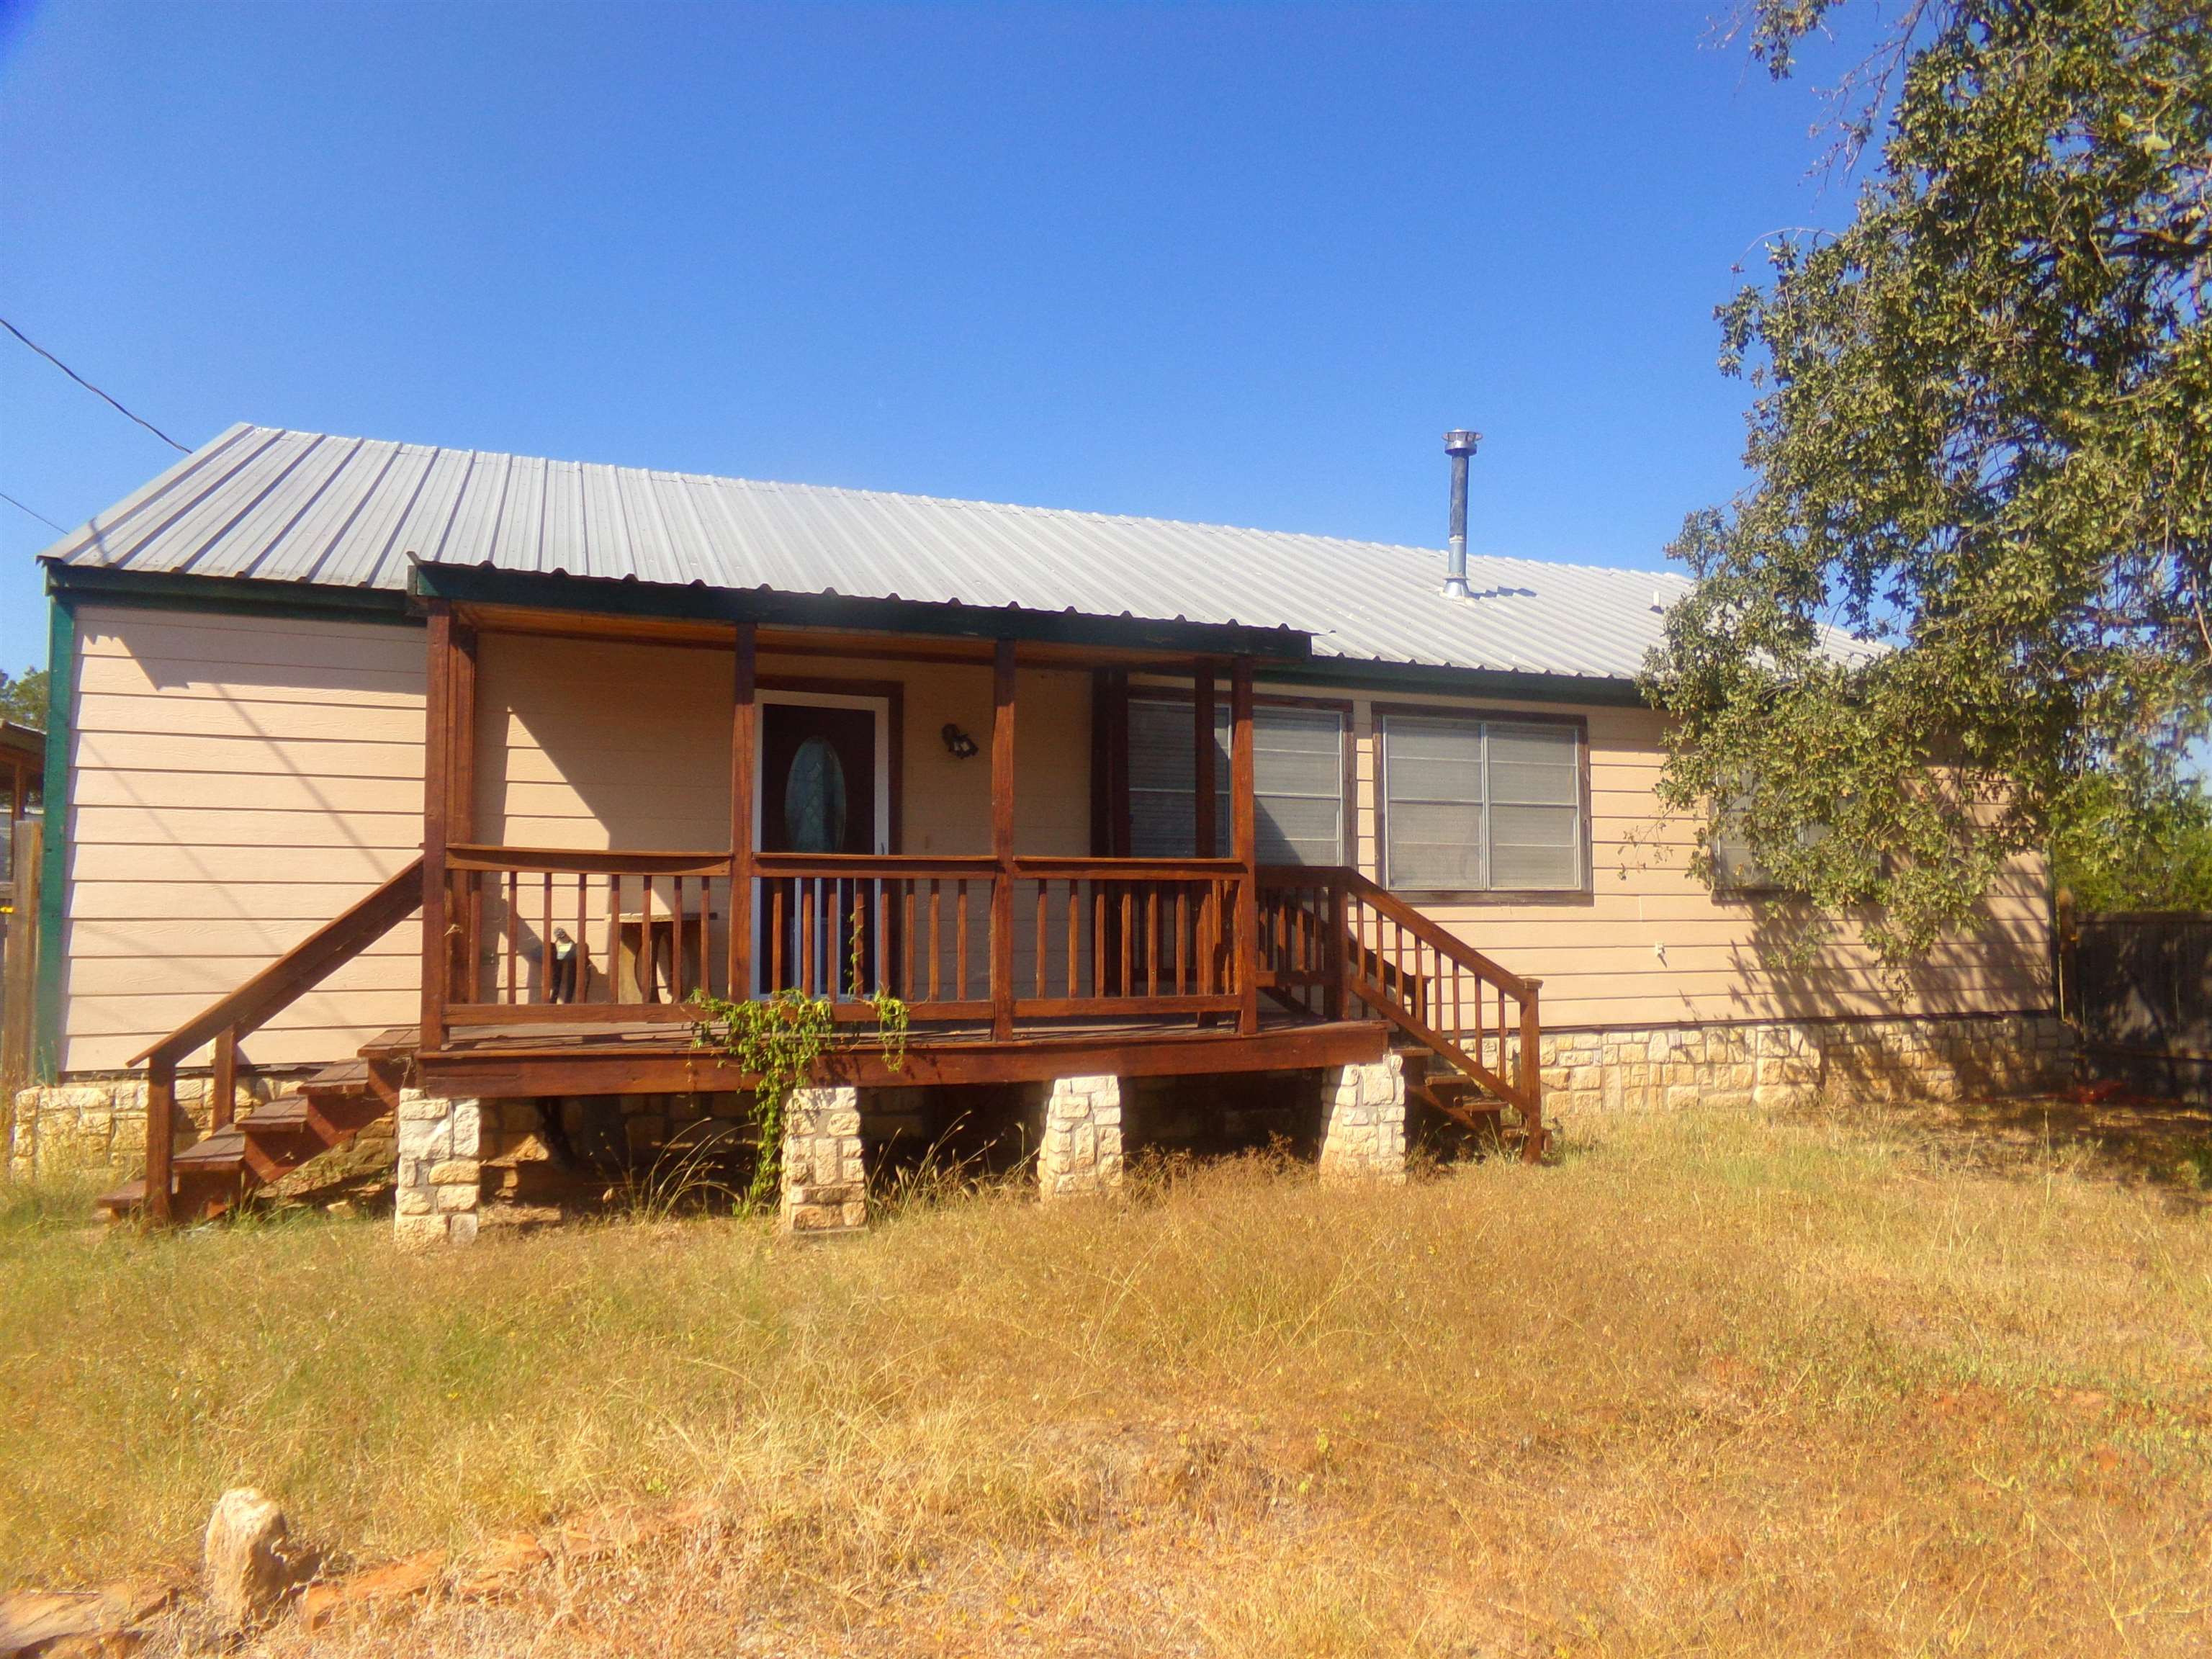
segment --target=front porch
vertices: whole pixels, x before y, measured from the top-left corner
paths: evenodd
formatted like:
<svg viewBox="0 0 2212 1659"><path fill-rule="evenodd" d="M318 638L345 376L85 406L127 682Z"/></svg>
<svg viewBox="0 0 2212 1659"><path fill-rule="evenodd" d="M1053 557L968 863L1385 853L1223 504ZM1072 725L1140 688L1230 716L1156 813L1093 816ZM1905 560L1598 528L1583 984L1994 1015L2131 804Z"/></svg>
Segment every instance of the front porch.
<svg viewBox="0 0 2212 1659"><path fill-rule="evenodd" d="M282 1161L253 1155L252 1119L228 1120L250 1031L352 953L420 908L420 1022L374 1036L360 1052L399 1111L404 1200L410 1101L424 1124L447 1103L449 1186L476 1174L450 1132L463 1103L748 1091L758 1081L698 1034L707 1012L781 995L816 1002L839 1030L802 1092L1033 1084L1093 1099L1102 1080L1284 1072L1341 1077L1388 1066L1417 1103L1476 1126L1512 1111L1530 1155L1541 1147L1536 990L1342 864L1261 864L1254 724L1259 665L1302 658L1310 642L1283 631L841 602L794 612L789 596L705 594L421 566L416 585L427 625L422 860L149 1052L146 1212L161 1218L184 1193L173 1158L176 1070L198 1050L210 1054L212 1130L234 1140L240 1192ZM1141 857L1131 845L1131 684L1188 702L1189 744L1164 792L1156 751L1139 784L1188 852ZM877 1028L890 1007L908 1024L889 1052Z"/></svg>

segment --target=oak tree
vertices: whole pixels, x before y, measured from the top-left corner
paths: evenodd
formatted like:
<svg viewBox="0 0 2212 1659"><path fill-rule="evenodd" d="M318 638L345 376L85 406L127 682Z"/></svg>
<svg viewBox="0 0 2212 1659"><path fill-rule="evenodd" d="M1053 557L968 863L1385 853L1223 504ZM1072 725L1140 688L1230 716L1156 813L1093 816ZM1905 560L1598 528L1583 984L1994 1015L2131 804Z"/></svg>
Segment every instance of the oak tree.
<svg viewBox="0 0 2212 1659"><path fill-rule="evenodd" d="M1716 844L1739 836L1764 876L1829 917L1856 913L1886 961L1901 965L1972 921L2009 860L2094 832L2119 847L2205 811L2184 752L2212 723L2212 12L2199 0L1925 0L1907 6L1846 90L1839 166L1864 169L1846 229L1775 238L1768 276L1721 308L1724 368L1754 386L1746 458L1754 480L1729 507L1693 514L1672 550L1696 578L1647 669L1646 690L1673 720L1662 795L1710 825L1698 864L1712 874ZM1832 0L1756 0L1751 49L1778 76Z"/></svg>

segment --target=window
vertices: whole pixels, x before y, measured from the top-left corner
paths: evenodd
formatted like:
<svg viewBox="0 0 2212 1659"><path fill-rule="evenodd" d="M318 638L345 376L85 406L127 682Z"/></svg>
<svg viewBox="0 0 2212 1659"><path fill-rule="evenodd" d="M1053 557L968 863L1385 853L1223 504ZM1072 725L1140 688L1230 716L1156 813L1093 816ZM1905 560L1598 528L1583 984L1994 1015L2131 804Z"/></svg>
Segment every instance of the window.
<svg viewBox="0 0 2212 1659"><path fill-rule="evenodd" d="M1744 822L1753 799L1748 790L1732 795L1722 806L1708 835L1707 849L1711 860L1713 888L1717 892L1737 896L1779 893L1788 890L1759 864L1751 848ZM1816 846L1830 833L1824 825L1802 825L1795 836L1799 846L1808 848Z"/></svg>
<svg viewBox="0 0 2212 1659"><path fill-rule="evenodd" d="M1346 719L1340 711L1262 704L1254 713L1255 787L1257 854L1260 863L1332 865L1344 862L1343 763ZM1188 857L1195 849L1194 709L1188 702L1132 698L1128 709L1130 850L1137 857ZM1217 707L1215 720L1216 853L1225 856L1231 851L1230 730L1227 709Z"/></svg>
<svg viewBox="0 0 2212 1659"><path fill-rule="evenodd" d="M1560 891L1582 888L1585 873L1579 732L1576 727L1420 715L1388 715L1382 722L1386 883L1395 889L1417 890Z"/></svg>

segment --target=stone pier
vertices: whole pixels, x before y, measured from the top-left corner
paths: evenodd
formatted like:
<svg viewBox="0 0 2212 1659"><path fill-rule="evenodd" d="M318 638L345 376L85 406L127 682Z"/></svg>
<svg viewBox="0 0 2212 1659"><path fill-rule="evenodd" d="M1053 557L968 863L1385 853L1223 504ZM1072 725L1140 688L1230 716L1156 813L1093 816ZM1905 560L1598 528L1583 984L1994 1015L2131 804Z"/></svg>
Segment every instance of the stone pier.
<svg viewBox="0 0 2212 1659"><path fill-rule="evenodd" d="M858 1090L849 1086L804 1088L794 1091L786 1103L783 1147L783 1180L780 1228L784 1234L817 1237L864 1230L867 1220L867 1200Z"/></svg>
<svg viewBox="0 0 2212 1659"><path fill-rule="evenodd" d="M1120 1186L1123 1160L1121 1091L1118 1077L1107 1075L1055 1079L1047 1101L1042 1142L1038 1155L1039 1196L1043 1201L1101 1193Z"/></svg>
<svg viewBox="0 0 2212 1659"><path fill-rule="evenodd" d="M1406 1091L1401 1057L1393 1052L1375 1061L1342 1066L1324 1078L1322 1139L1319 1162L1323 1180L1334 1182L1374 1180L1402 1183L1406 1174Z"/></svg>
<svg viewBox="0 0 2212 1659"><path fill-rule="evenodd" d="M477 1237L481 1176L480 1161L482 1112L478 1101L437 1097L410 1087L402 1091L396 1109L395 1238L404 1248L471 1243Z"/></svg>

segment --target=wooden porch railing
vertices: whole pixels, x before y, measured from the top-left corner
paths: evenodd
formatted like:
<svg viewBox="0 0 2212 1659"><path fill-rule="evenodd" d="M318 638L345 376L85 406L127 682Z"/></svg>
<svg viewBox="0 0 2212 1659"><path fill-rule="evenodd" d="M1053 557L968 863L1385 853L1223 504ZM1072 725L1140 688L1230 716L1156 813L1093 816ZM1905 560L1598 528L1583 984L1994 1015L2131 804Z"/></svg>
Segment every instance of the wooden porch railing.
<svg viewBox="0 0 2212 1659"><path fill-rule="evenodd" d="M682 1021L692 998L754 995L787 988L831 1000L837 1018L865 1020L878 992L901 998L915 1020L942 1022L1239 1013L1244 975L1234 943L1242 867L1234 860L1015 857L1006 868L996 857L753 854L745 937L730 939L731 862L726 854L588 852L470 845L447 848L447 908L453 940L445 1018L454 1025L635 1019ZM994 924L1003 886L1007 929L1003 961L994 969Z"/></svg>
<svg viewBox="0 0 2212 1659"><path fill-rule="evenodd" d="M730 860L726 853L615 852L467 845L446 849L447 971L445 1015L453 1024L605 1018L618 1007L623 1018L684 1018L683 1005L697 994L729 994L727 930Z"/></svg>
<svg viewBox="0 0 2212 1659"><path fill-rule="evenodd" d="M1258 960L1261 981L1277 999L1322 1018L1343 1018L1351 1004L1363 1005L1517 1112L1523 1126L1523 1155L1533 1160L1543 1151L1539 981L1514 975L1375 883L1349 868L1269 866L1261 870Z"/></svg>
<svg viewBox="0 0 2212 1659"><path fill-rule="evenodd" d="M994 1023L1127 1017L1249 1017L1248 987L1319 1019L1370 1010L1520 1115L1531 1157L1542 1150L1539 981L1514 975L1356 871L1283 866L1261 871L1246 939L1239 935L1243 867L1234 860L753 854L741 937L730 938L732 859L722 852L601 852L469 845L447 849L450 951L443 1015L452 1025L688 1018L694 997L748 997L787 988L831 1000L836 1018L865 1021L878 993L900 997L916 1021Z"/></svg>
<svg viewBox="0 0 2212 1659"><path fill-rule="evenodd" d="M232 1121L240 1042L416 909L422 897L422 860L418 857L327 924L321 927L232 992L130 1061L147 1066L144 1214L155 1222L169 1219L174 1133L176 1070L184 1057L210 1042L214 1046L210 1094L210 1127L220 1129Z"/></svg>

